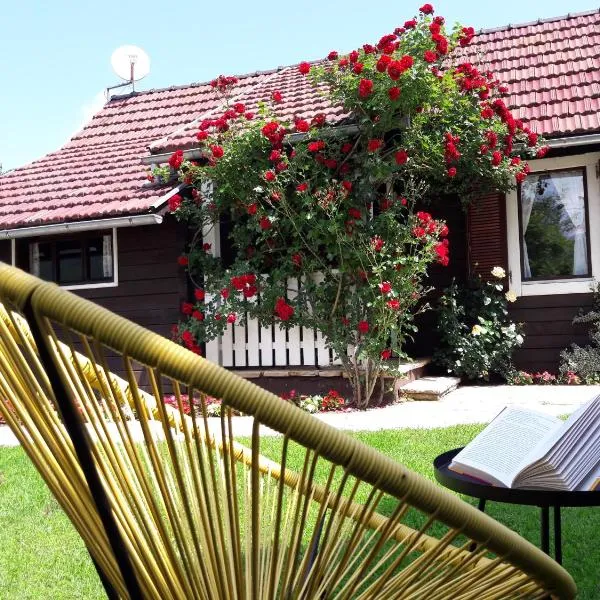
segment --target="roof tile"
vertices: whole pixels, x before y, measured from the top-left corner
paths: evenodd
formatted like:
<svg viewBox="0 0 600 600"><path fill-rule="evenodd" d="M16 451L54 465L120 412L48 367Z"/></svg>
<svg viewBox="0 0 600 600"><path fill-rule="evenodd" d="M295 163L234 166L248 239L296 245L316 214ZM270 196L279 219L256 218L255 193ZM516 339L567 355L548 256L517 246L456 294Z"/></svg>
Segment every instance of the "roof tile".
<svg viewBox="0 0 600 600"><path fill-rule="evenodd" d="M203 83L143 92L112 98L96 116L61 149L25 166L0 176L0 229L148 212L165 191L146 184L141 158L149 154L194 146L198 122L215 115L221 109L221 100L209 84ZM479 32L470 46L458 52L458 60L469 60L495 72L509 87L508 104L532 129L549 137L600 132L600 13L596 11ZM295 67L286 67L242 76L235 89L236 101L242 101L251 110L278 89L284 100L275 107L282 118L301 116L309 118L322 111L330 123L337 123L348 117L341 108L330 105L319 91L314 89Z"/></svg>

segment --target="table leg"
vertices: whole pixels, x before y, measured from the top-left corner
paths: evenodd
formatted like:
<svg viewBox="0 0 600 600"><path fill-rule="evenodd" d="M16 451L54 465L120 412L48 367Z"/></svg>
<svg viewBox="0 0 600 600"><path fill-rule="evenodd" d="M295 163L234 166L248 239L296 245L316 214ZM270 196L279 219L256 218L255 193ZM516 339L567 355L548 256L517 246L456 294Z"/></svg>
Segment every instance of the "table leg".
<svg viewBox="0 0 600 600"><path fill-rule="evenodd" d="M485 512L486 499L484 498L480 498L479 501L478 506L478 510L482 512Z"/></svg>
<svg viewBox="0 0 600 600"><path fill-rule="evenodd" d="M554 546L555 560L560 564L562 564L562 547L561 524L561 517L560 506L554 506Z"/></svg>
<svg viewBox="0 0 600 600"><path fill-rule="evenodd" d="M549 555L549 506L541 506L541 547L542 551Z"/></svg>

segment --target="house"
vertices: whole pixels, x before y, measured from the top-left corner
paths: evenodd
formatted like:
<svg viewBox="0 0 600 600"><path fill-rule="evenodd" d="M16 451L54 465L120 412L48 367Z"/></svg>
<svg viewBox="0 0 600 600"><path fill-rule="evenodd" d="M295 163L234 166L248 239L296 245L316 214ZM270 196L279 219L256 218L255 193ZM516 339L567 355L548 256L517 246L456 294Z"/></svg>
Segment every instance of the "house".
<svg viewBox="0 0 600 600"><path fill-rule="evenodd" d="M545 158L531 162L532 173L520 190L506 195L491 194L481 198L466 214L455 210L446 216L453 222L453 274L486 273L494 266L503 266L510 275L510 286L519 297L511 308L512 319L525 323L526 344L517 357L517 365L527 369L556 369L559 351L574 341L585 343L585 332L570 322L579 309L591 305L590 284L600 276L600 238L593 233L600 229L600 11L595 11L482 31L465 51L465 59L488 65L510 89L509 106L531 129L547 137L551 150ZM185 274L177 259L184 247L187 233L167 211L168 198L180 189L157 185L147 178L148 168L165 163L174 150L183 149L187 157L195 157L197 123L219 112L222 102L210 84L206 83L114 96L92 120L62 148L30 164L0 176L0 259L52 280L166 336L179 317L179 305L190 296ZM333 360L320 338L309 332L260 331L257 324L249 324L245 331L232 330L224 340L210 344L206 354L228 366L259 367L326 366ZM240 76L232 99L251 107L280 90L284 99L277 108L281 117L325 115L332 126L348 117L311 87L294 65L271 71Z"/></svg>

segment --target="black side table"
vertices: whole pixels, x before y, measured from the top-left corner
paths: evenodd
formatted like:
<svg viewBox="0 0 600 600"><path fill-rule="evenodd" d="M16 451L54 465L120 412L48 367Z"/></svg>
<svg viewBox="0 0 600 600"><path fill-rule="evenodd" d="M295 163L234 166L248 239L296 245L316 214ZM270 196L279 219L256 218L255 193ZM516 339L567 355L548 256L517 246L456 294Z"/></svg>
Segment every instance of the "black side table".
<svg viewBox="0 0 600 600"><path fill-rule="evenodd" d="M479 499L478 509L485 511L486 500L514 504L539 506L541 510L541 550L550 555L549 541L550 525L550 507L553 507L554 548L555 560L562 565L562 545L561 516L560 512L562 507L587 507L600 505L600 490L592 491L571 491L536 490L514 489L497 487L474 478L450 470L449 466L453 458L463 448L458 448L444 453L435 458L433 465L435 478L442 485L456 492Z"/></svg>

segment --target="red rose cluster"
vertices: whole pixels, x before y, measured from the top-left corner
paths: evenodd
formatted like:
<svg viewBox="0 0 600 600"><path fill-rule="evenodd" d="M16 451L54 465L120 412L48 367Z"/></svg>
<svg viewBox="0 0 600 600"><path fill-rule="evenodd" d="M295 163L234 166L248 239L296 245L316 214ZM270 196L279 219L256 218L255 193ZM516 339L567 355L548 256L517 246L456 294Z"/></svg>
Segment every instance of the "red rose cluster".
<svg viewBox="0 0 600 600"><path fill-rule="evenodd" d="M256 285L257 280L256 275L251 273L247 273L240 276L233 276L230 281L231 286L239 292L242 292L245 298L251 298L257 294L258 289Z"/></svg>
<svg viewBox="0 0 600 600"><path fill-rule="evenodd" d="M184 160L183 150L176 150L171 156L168 161L169 166L174 169L177 170L180 168Z"/></svg>

